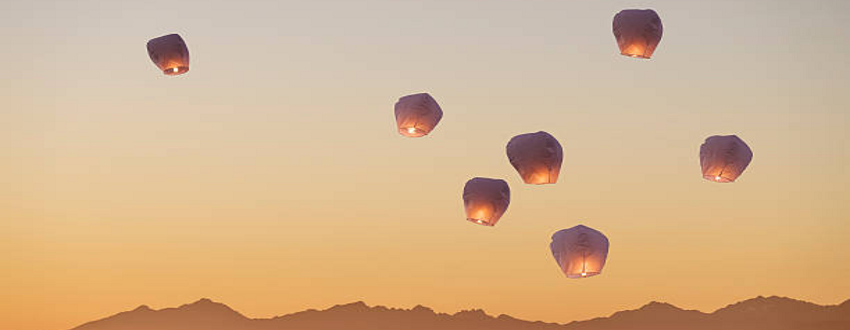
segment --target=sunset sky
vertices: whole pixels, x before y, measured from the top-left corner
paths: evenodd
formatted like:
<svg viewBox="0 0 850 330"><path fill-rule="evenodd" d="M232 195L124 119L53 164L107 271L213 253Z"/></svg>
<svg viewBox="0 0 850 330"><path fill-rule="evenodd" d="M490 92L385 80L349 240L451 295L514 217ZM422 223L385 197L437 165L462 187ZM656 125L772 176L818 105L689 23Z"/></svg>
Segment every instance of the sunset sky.
<svg viewBox="0 0 850 330"><path fill-rule="evenodd" d="M524 319L564 322L601 316L656 300L706 312L757 295L782 295L828 305L850 298L850 53L849 0L661 1L519 0L108 1L102 0L56 1L10 0L0 2L0 62L5 64L0 101L0 330L62 330L144 304L157 308L175 306L205 297L225 303L250 317L265 317L360 300L369 304L408 308L421 304L446 313L475 307ZM583 223L606 234L611 243L607 264L601 276L575 280L564 277L548 250L551 233ZM506 159L505 145L512 136L541 130L552 133L564 148L564 164L557 185L526 186ZM610 27L614 13L627 8L655 8L664 23L664 36L651 61L620 56ZM705 137L735 133L750 145L755 155L747 171L733 184L714 184L701 178L698 150ZM465 181L476 176L506 179L512 190L511 206L495 228L465 222L461 193ZM445 116L431 135L414 140L397 134L392 107L399 96L427 91L440 103ZM151 62L144 46L148 39L177 32L188 42L191 70L183 76L165 77Z"/></svg>

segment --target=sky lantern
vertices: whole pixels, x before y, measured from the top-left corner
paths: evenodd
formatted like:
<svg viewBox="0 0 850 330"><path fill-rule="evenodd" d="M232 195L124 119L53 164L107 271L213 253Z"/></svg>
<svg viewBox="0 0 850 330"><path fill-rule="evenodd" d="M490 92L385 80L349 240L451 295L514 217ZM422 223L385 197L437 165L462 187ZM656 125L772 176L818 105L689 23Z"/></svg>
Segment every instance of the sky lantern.
<svg viewBox="0 0 850 330"><path fill-rule="evenodd" d="M583 278L601 274L607 258L609 244L608 239L600 232L591 228L581 225L567 229L561 230L553 234L550 248L554 258L560 267L563 273L569 278Z"/></svg>
<svg viewBox="0 0 850 330"><path fill-rule="evenodd" d="M443 115L441 108L433 97L427 93L420 93L401 97L395 105L395 114L398 130L401 135L409 137L421 137L427 135L434 129L441 119Z"/></svg>
<svg viewBox="0 0 850 330"><path fill-rule="evenodd" d="M654 10L649 9L643 10L631 9L621 11L614 16L613 25L613 32L617 41L621 54L626 56L649 59L653 54L662 37L663 29L660 17Z"/></svg>
<svg viewBox="0 0 850 330"><path fill-rule="evenodd" d="M179 75L185 73L189 70L189 53L185 41L177 34L170 34L164 36L152 39L148 41L147 46L148 54L155 65L167 75Z"/></svg>
<svg viewBox="0 0 850 330"><path fill-rule="evenodd" d="M553 184L557 182L560 170L563 160L563 151L561 146L557 140L551 135L542 131L519 135L512 138L508 143L506 149L507 155L511 164L519 173L526 184Z"/></svg>
<svg viewBox="0 0 850 330"><path fill-rule="evenodd" d="M749 147L745 142L735 135L719 136L708 137L700 148L700 161L703 177L708 180L716 182L727 183L734 182L743 172L752 160L753 153Z"/></svg>
<svg viewBox="0 0 850 330"><path fill-rule="evenodd" d="M463 193L463 199L467 220L485 226L494 226L506 211L510 202L510 189L506 181L498 179L476 177L466 182Z"/></svg>

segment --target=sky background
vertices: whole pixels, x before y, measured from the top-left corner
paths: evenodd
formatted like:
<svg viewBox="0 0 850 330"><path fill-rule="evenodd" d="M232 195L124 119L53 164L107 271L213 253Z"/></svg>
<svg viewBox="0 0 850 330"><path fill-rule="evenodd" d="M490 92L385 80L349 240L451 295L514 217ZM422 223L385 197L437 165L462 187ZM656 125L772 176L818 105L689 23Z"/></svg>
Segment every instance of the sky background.
<svg viewBox="0 0 850 330"><path fill-rule="evenodd" d="M832 305L850 298L850 132L850 30L847 26L850 2L773 0L733 1L436 0L428 1L13 1L0 2L0 63L6 64L0 92L0 328L14 330L62 330L144 304L159 309L210 297L252 317L265 317L359 300L394 307L428 306L444 313L476 307L525 319L564 322L606 315L656 300L706 312L756 295L782 295ZM547 249L552 232L579 224L601 230L612 242L604 274L584 280L566 279ZM562 143L565 159L558 185L524 186L503 151L511 136L540 130L548 131ZM654 8L663 20L665 34L652 60L638 60L620 56L610 28L613 14L625 8ZM754 160L735 184L714 184L701 177L697 150L705 138L717 134L737 134L753 148ZM495 228L465 222L461 197L464 182L474 176L504 178L512 187L511 207ZM446 113L433 134L419 140L397 134L392 109L397 97L418 92L431 92ZM191 56L191 71L179 77L165 77L151 62L144 47L148 39L177 32L187 41Z"/></svg>

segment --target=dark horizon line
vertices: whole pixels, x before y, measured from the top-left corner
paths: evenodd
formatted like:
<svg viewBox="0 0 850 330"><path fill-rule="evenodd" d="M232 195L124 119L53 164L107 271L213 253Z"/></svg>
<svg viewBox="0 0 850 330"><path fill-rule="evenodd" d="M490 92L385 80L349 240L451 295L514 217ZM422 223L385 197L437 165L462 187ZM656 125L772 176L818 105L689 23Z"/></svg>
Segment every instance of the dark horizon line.
<svg viewBox="0 0 850 330"><path fill-rule="evenodd" d="M133 310L120 312L115 315L144 310L155 312L167 310L177 310L205 305L219 306L227 309L249 320L272 320L303 313L332 311L347 308L357 308L369 310L380 310L409 312L417 310L426 310L436 315L442 315L453 316L472 313L481 314L487 317L496 319L506 317L529 322L541 322L556 325L568 325L572 323L587 321L599 318L610 317L621 312L636 311L654 307L660 307L688 312L696 312L706 315L711 315L734 306L753 301L782 301L812 305L823 308L836 307L850 304L850 297L838 303L821 305L817 303L782 296L772 295L767 297L760 295L753 298L746 299L718 308L711 312L705 312L694 309L684 309L669 303L653 300L637 308L615 311L605 316L598 316L583 320L575 320L565 323L519 319L507 314L492 315L480 308L462 309L454 313L438 312L429 307L419 304L411 308L388 307L383 305L369 305L361 299L350 303L339 304L323 309L309 308L304 310L263 318L255 318L249 317L235 310L228 305L208 298L201 298L194 302L174 307L166 307L154 310L144 303Z"/></svg>

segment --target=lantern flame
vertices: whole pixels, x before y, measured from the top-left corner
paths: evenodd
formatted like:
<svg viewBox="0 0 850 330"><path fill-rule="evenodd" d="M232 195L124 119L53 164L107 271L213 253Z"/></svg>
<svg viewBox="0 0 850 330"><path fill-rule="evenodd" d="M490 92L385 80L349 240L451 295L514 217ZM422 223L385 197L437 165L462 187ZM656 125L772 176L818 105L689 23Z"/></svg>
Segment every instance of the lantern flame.
<svg viewBox="0 0 850 330"><path fill-rule="evenodd" d="M641 44L635 43L636 44L629 45L627 49L620 53L623 55L634 58L650 58L645 54L646 52L646 48L645 46Z"/></svg>
<svg viewBox="0 0 850 330"><path fill-rule="evenodd" d="M586 272L582 272L581 275L582 277L586 277L587 275L587 273Z"/></svg>
<svg viewBox="0 0 850 330"><path fill-rule="evenodd" d="M492 209L485 207L478 207L474 212L473 210L473 215L467 217L467 221L468 220L477 224L489 226L492 218L494 214Z"/></svg>
<svg viewBox="0 0 850 330"><path fill-rule="evenodd" d="M410 132L411 134L416 132L416 128L414 127L410 127L407 129L409 134Z"/></svg>
<svg viewBox="0 0 850 330"><path fill-rule="evenodd" d="M718 175L719 176L715 176L715 180L718 181L722 180L720 179L722 178Z"/></svg>

